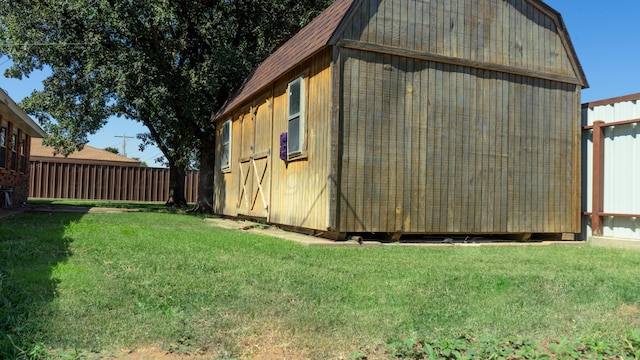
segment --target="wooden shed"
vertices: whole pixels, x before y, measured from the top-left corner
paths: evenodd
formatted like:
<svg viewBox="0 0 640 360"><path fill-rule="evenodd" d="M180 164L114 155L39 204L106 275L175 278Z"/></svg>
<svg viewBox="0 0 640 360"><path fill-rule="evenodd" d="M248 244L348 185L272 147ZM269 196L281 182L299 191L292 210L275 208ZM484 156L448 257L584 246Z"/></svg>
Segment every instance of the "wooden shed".
<svg viewBox="0 0 640 360"><path fill-rule="evenodd" d="M258 217L275 224L311 230L338 239L350 233L387 233L396 239L405 234L477 234L580 233L580 92L588 84L559 13L537 0L338 0L264 61L215 115L217 134L215 192L215 211L224 215Z"/></svg>
<svg viewBox="0 0 640 360"><path fill-rule="evenodd" d="M27 201L29 190L29 159L31 139L44 137L45 133L36 122L25 113L4 90L0 89L0 207L9 207L15 204L19 204Z"/></svg>

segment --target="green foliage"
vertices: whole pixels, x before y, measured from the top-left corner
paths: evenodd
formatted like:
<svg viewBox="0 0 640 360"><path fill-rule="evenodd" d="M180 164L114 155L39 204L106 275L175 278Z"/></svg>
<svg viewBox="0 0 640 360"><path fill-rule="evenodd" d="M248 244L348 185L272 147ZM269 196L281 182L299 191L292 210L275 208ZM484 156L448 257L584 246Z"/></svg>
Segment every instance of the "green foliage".
<svg viewBox="0 0 640 360"><path fill-rule="evenodd" d="M447 338L439 341L421 340L392 341L388 343L386 351L392 358L401 359L537 359L637 359L639 354L631 344L637 340L636 336L640 329L631 331L628 336L620 341L584 340L579 338L571 340L564 338L555 342L536 342L526 339L515 339L507 340L496 338L483 338L479 339L466 334L453 338ZM366 353L361 356L366 357Z"/></svg>
<svg viewBox="0 0 640 360"><path fill-rule="evenodd" d="M14 62L4 76L19 78L26 76L35 69L49 68L53 74L44 81L44 89L33 93L20 104L41 122L52 136L44 141L65 154L76 150L112 116L122 116L141 122L149 129L149 133L139 135L144 145L155 142L171 165L186 168L190 166L200 141L209 146L213 133L210 118L253 68L278 46L314 17L333 1L293 1L288 0L254 1L232 0L172 1L43 0L39 1L0 1L0 55L9 56Z"/></svg>
<svg viewBox="0 0 640 360"><path fill-rule="evenodd" d="M114 154L119 155L119 150L117 148L111 147L107 147L102 150L109 152L110 152Z"/></svg>

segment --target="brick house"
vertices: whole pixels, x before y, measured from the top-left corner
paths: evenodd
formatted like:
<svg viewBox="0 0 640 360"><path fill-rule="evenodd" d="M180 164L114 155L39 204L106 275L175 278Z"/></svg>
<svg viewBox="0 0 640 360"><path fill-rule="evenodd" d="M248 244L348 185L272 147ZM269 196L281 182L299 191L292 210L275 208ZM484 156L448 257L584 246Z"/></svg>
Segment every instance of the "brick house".
<svg viewBox="0 0 640 360"><path fill-rule="evenodd" d="M31 142L31 138L43 138L45 134L44 130L14 102L4 90L0 89L0 190L0 206L8 206L12 203L17 204L27 201L29 190L29 162Z"/></svg>

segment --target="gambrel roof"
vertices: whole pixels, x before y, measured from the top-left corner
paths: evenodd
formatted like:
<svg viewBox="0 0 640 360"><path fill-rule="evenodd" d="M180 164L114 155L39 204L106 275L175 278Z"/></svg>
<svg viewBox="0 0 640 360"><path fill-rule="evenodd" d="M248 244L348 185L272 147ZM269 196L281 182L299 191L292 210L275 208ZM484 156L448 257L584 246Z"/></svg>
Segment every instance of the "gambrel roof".
<svg viewBox="0 0 640 360"><path fill-rule="evenodd" d="M278 49L253 71L245 80L240 89L225 102L213 119L219 119L242 105L288 71L326 47L338 44L349 30L349 23L357 21L371 21L382 8L382 3L387 2L386 6L396 6L393 0L336 0L333 4ZM565 69L570 70L572 74L552 74L565 81L572 81L584 88L588 87L588 83L560 14L541 0L509 0L503 5L520 8L527 20L540 26L550 28L552 33L557 33L557 55L561 57L564 55ZM506 71L517 66L512 64L498 64L494 69ZM457 57L445 54L434 54L439 57L450 60ZM527 28L513 30L526 37ZM523 48L519 40L513 40L511 46ZM545 74L538 69L529 69L531 74ZM477 59L467 59L466 64L473 64ZM409 49L414 53L427 52L423 50ZM406 4L408 0L401 0L400 4ZM547 64L552 63L552 59L547 59ZM467 0L474 4L478 0ZM506 32L496 28L498 32ZM365 15L358 13L365 11ZM390 46L397 47L397 43ZM540 57L545 58L543 53Z"/></svg>

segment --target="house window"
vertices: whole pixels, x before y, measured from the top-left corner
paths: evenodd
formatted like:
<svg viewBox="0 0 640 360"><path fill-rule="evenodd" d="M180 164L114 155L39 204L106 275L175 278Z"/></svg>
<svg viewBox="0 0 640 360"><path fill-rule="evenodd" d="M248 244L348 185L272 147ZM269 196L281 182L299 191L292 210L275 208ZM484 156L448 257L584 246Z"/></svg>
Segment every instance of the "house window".
<svg viewBox="0 0 640 360"><path fill-rule="evenodd" d="M221 166L222 170L229 170L231 166L231 161L230 163L231 155L231 138L232 124L231 120L228 120L223 123L222 127L221 146Z"/></svg>
<svg viewBox="0 0 640 360"><path fill-rule="evenodd" d="M26 149L26 145L27 141L25 132L21 134L20 149L20 170L22 173L26 173L26 153L25 155Z"/></svg>
<svg viewBox="0 0 640 360"><path fill-rule="evenodd" d="M17 164L17 131L14 131L14 132L11 137L11 152L12 150L11 159L11 170L16 170Z"/></svg>
<svg viewBox="0 0 640 360"><path fill-rule="evenodd" d="M288 108L287 117L288 121L287 136L287 154L289 158L301 155L304 148L304 131L305 127L304 120L304 103L303 99L305 98L304 78L301 76L288 84Z"/></svg>
<svg viewBox="0 0 640 360"><path fill-rule="evenodd" d="M0 128L0 168L5 168L6 164L7 148L7 128L3 126L3 127Z"/></svg>

